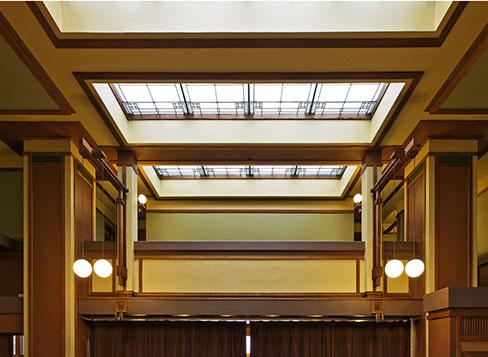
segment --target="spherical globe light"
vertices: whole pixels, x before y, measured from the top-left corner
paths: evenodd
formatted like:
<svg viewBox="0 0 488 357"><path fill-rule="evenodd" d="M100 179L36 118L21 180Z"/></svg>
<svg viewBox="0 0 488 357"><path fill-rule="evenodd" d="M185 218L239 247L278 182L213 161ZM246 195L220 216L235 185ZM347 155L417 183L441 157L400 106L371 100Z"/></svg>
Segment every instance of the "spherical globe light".
<svg viewBox="0 0 488 357"><path fill-rule="evenodd" d="M362 201L362 195L360 193L356 193L358 194L355 194L353 198L353 202L356 204L360 204Z"/></svg>
<svg viewBox="0 0 488 357"><path fill-rule="evenodd" d="M73 264L73 270L76 275L81 278L85 278L89 277L92 273L92 267L90 263L87 260L83 259L77 259Z"/></svg>
<svg viewBox="0 0 488 357"><path fill-rule="evenodd" d="M422 275L425 269L425 265L422 260L418 259L413 259L409 261L408 261L405 267L405 271L407 275L411 278L416 278Z"/></svg>
<svg viewBox="0 0 488 357"><path fill-rule="evenodd" d="M105 259L100 259L95 262L94 266L94 270L97 276L101 278L105 278L109 277L112 273L113 269L111 263Z"/></svg>
<svg viewBox="0 0 488 357"><path fill-rule="evenodd" d="M404 269L403 263L400 260L396 259L391 259L393 260L389 260L385 266L385 271L386 275L390 278L395 278L399 277L402 273Z"/></svg>
<svg viewBox="0 0 488 357"><path fill-rule="evenodd" d="M144 194L140 194L139 196L138 194L138 200L139 204L145 205L147 202L147 198Z"/></svg>

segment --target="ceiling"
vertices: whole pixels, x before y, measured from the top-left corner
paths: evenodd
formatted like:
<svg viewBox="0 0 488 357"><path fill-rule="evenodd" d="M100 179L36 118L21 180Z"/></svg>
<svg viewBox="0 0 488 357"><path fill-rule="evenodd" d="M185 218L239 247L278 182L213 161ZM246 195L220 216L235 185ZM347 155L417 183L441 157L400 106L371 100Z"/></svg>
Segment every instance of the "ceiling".
<svg viewBox="0 0 488 357"><path fill-rule="evenodd" d="M447 110L452 109L488 109L488 50L485 50L483 53L469 70L461 81L449 96L441 107L441 109Z"/></svg>
<svg viewBox="0 0 488 357"><path fill-rule="evenodd" d="M33 114L28 110L49 110L57 107L51 96L47 95L46 87L35 81L40 73L29 73L25 65L2 38L0 42L0 75L8 80L2 82L0 89L0 121L17 122L80 122L98 146L117 148L121 142L117 132L110 127L99 110L81 86L74 73L109 74L113 77L125 73L145 75L151 73L193 72L218 73L240 72L265 73L273 72L292 73L300 72L361 74L365 72L422 72L422 76L382 139L378 146L385 148L402 145L420 120L445 121L488 120L488 113L482 112L476 114L462 113L431 114L425 109L485 27L488 20L488 2L469 2L441 45L425 47L360 47L256 48L114 48L107 47L87 48L73 46L61 47L44 28L26 2L0 2L0 9L4 32L6 28L18 35L30 53L40 64L57 90L73 109L73 113ZM486 108L486 85L488 67L486 51L469 70L457 87L450 93L442 108ZM163 160L165 152L159 149L165 145L177 147L188 143L174 141L160 144L150 156L152 161ZM201 127L189 122L185 124L189 132L201 133ZM335 146L331 152L340 153L351 149ZM203 140L192 144L194 148L207 146ZM18 109L15 113L2 111L1 109ZM361 160L358 152L353 160ZM143 151L152 150L146 146ZM216 142L216 146L225 144Z"/></svg>
<svg viewBox="0 0 488 357"><path fill-rule="evenodd" d="M59 108L49 94L4 38L0 36L0 110L54 110Z"/></svg>

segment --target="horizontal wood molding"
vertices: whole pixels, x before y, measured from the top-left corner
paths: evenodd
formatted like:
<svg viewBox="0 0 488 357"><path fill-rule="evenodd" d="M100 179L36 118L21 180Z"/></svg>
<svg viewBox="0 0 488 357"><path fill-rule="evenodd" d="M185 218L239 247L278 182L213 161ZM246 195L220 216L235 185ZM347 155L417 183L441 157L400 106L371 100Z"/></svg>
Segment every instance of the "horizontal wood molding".
<svg viewBox="0 0 488 357"><path fill-rule="evenodd" d="M21 114L32 115L41 114L64 115L74 113L74 110L62 93L55 84L41 65L30 51L3 14L0 11L0 33L5 39L20 59L28 68L50 96L59 108L59 109L38 110L36 109L22 109L0 110L0 114Z"/></svg>
<svg viewBox="0 0 488 357"><path fill-rule="evenodd" d="M258 241L213 242L191 241L186 242L180 241L141 241L139 242L134 242L135 255L136 259L237 259L349 259L362 259L364 255L364 242L353 242L299 241L288 242Z"/></svg>
<svg viewBox="0 0 488 357"><path fill-rule="evenodd" d="M83 254L90 258L116 258L116 241L83 241L81 249Z"/></svg>
<svg viewBox="0 0 488 357"><path fill-rule="evenodd" d="M125 317L135 316L139 318L172 316L176 318L182 318L211 316L244 317L248 318L253 317L313 317L317 318L330 316L371 317L371 303L374 299L359 295L351 296L339 295L331 296L316 294L309 295L305 294L273 295L260 294L259 296L247 296L242 294L233 296L227 295L209 295L153 297L148 296L130 297L94 297L79 299L78 304L78 310L81 315L89 317L102 317L113 316L115 303L121 300L127 301L128 310ZM422 312L422 303L421 299L384 298L383 303L385 311L385 316L411 317L420 316Z"/></svg>
<svg viewBox="0 0 488 357"><path fill-rule="evenodd" d="M98 34L93 34L91 38L84 37L74 34L68 37L62 33L44 6L38 2L27 2L30 8L54 46L58 48L368 48L373 47L377 48L400 47L440 47L443 43L461 15L467 3L463 2L457 2L452 5L439 27L438 31L431 32L426 36L411 35L407 37L371 37L321 38L317 36L309 38L299 38L293 37L289 34L283 34L278 38L259 38L255 33L253 37L243 38L232 38L230 33L228 38L139 38L135 39L123 38L104 39Z"/></svg>
<svg viewBox="0 0 488 357"><path fill-rule="evenodd" d="M431 312L455 308L462 309L488 309L488 287L470 288L458 288L448 287L436 291L432 293L425 295L423 300L424 312Z"/></svg>
<svg viewBox="0 0 488 357"><path fill-rule="evenodd" d="M431 101L428 105L425 110L432 114L488 114L488 108L461 108L441 109L441 107L450 95L483 53L488 47L488 25L485 26L468 50L454 69Z"/></svg>

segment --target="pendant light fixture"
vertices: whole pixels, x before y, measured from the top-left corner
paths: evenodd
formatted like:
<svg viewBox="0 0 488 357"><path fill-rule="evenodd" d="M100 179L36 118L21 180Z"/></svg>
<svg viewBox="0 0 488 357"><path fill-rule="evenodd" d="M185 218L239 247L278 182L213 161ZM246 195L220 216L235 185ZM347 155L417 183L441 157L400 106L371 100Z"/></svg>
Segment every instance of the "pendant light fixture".
<svg viewBox="0 0 488 357"><path fill-rule="evenodd" d="M100 259L95 262L94 267L95 274L101 278L107 278L112 275L113 269L111 264L108 260L104 259Z"/></svg>
<svg viewBox="0 0 488 357"><path fill-rule="evenodd" d="M417 242L415 238L415 222L416 224L415 215L414 211L413 218L413 229L412 235L414 239L414 258L408 261L405 267L405 271L407 275L411 278L416 278L422 275L425 269L425 265L423 261L417 258L416 257L416 248ZM413 205L415 211L416 193L416 187L415 189L416 183L413 186ZM415 155L412 163L414 163L413 172L415 172Z"/></svg>
<svg viewBox="0 0 488 357"><path fill-rule="evenodd" d="M92 267L89 261L85 259L84 258L84 242L83 239L81 243L82 245L82 258L79 259L74 262L72 266L75 275L81 278L85 278L89 277L92 273ZM84 212L84 196L82 196L81 202L82 208L81 206L81 211ZM82 166L84 162L84 158L82 158Z"/></svg>
<svg viewBox="0 0 488 357"><path fill-rule="evenodd" d="M104 258L104 251L105 237L102 242L102 258L97 260L94 264L94 270L96 275L101 278L107 278L111 276L113 271L113 269L112 265L109 261ZM104 174L103 170L103 166L102 168L102 181L103 179Z"/></svg>
<svg viewBox="0 0 488 357"><path fill-rule="evenodd" d="M388 278L397 278L403 273L404 269L404 267L403 262L398 259L396 259L396 242L393 242L393 259L389 260L386 264L384 270L385 268L385 273ZM393 167L393 180L395 177L395 167Z"/></svg>
<svg viewBox="0 0 488 357"><path fill-rule="evenodd" d="M85 278L89 277L92 273L92 267L90 263L90 262L83 258L76 260L73 264L73 270L76 275L81 278ZM84 250L83 247L82 250Z"/></svg>
<svg viewBox="0 0 488 357"><path fill-rule="evenodd" d="M397 259L391 259L393 260L389 260L385 266L385 271L386 275L390 278L397 278L403 273L404 267L402 261L401 261Z"/></svg>
<svg viewBox="0 0 488 357"><path fill-rule="evenodd" d="M402 274L404 270L404 266L402 261L398 259L396 259L396 242L393 242L393 259L389 260L385 266L385 274L390 278L397 278Z"/></svg>
<svg viewBox="0 0 488 357"><path fill-rule="evenodd" d="M138 203L142 205L145 205L147 202L147 197L143 194L139 194L138 197Z"/></svg>
<svg viewBox="0 0 488 357"><path fill-rule="evenodd" d="M360 204L362 201L362 195L359 193L358 193L354 195L353 198L353 202L356 204Z"/></svg>

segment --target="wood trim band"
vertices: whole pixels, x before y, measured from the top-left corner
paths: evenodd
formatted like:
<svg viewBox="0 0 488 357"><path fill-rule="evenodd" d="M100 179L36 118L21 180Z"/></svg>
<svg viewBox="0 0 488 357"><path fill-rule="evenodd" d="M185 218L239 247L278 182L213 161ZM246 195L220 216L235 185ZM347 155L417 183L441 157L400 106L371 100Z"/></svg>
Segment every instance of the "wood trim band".
<svg viewBox="0 0 488 357"><path fill-rule="evenodd" d="M443 104L468 72L488 47L488 25L486 25L446 80L428 105L425 110L432 114L488 114L488 109L485 108L475 109L462 108L440 109Z"/></svg>
<svg viewBox="0 0 488 357"><path fill-rule="evenodd" d="M97 37L91 38L81 38L76 34L69 38L61 38L57 35L62 32L55 24L52 18L48 20L39 2L27 2L28 5L39 23L53 44L57 48L372 48L427 47L440 47L444 42L459 18L468 2L457 2L452 5L440 26L441 30L429 33L428 37L422 37L370 38L293 38L287 34L280 38L202 38L187 38L171 39L167 38L109 39ZM101 34L94 34L95 37Z"/></svg>
<svg viewBox="0 0 488 357"><path fill-rule="evenodd" d="M283 316L313 317L318 318L325 316L349 316L353 317L364 316L371 316L371 299L363 294L266 294L220 294L201 294L154 296L135 294L137 296L127 298L128 311L127 316L137 316L138 318L171 316L185 318L192 316L220 316L225 315L235 317L264 317L269 318ZM113 308L119 297L93 297L80 299L78 303L79 313L84 316L100 317L113 316ZM420 316L422 312L422 299L396 298L389 297L383 299L385 316Z"/></svg>
<svg viewBox="0 0 488 357"><path fill-rule="evenodd" d="M135 259L240 259L358 259L362 259L364 255L364 242L331 242L319 241L315 242L309 241L280 242L264 241L245 241L225 242L217 241L213 242L203 241L139 241L134 243Z"/></svg>
<svg viewBox="0 0 488 357"><path fill-rule="evenodd" d="M73 108L49 76L48 74L30 51L26 45L15 31L4 15L0 11L0 33L5 39L21 60L36 78L60 109L51 110L18 109L6 110L7 109L0 110L0 114L21 114L32 115L41 114L64 115L71 114L75 112Z"/></svg>

